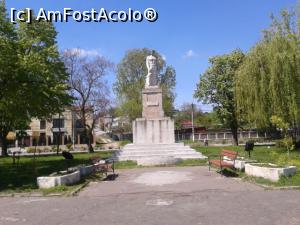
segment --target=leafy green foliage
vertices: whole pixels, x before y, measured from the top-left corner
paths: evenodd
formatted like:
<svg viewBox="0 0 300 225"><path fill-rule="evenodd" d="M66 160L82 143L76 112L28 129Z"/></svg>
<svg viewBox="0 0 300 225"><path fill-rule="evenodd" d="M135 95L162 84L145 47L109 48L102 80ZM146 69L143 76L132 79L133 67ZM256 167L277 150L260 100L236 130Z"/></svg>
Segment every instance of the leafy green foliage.
<svg viewBox="0 0 300 225"><path fill-rule="evenodd" d="M277 116L273 116L270 118L270 122L276 126L276 127L286 131L289 128L289 124L283 121L283 119Z"/></svg>
<svg viewBox="0 0 300 225"><path fill-rule="evenodd" d="M196 121L196 117L197 118L202 114L201 110L194 105L193 107L192 104L193 103L184 103L180 108L174 115L175 125L176 129L180 129L181 127L182 122L187 121L191 121L192 111L194 112L194 122ZM194 123L195 126L199 124Z"/></svg>
<svg viewBox="0 0 300 225"><path fill-rule="evenodd" d="M117 67L117 80L114 84L114 91L118 98L119 110L116 111L119 116L125 116L132 120L142 115L142 98L141 94L143 89L144 89L146 76L148 71L146 65L145 61L147 56L151 54L151 50L145 48L143 49L137 49L129 50L124 57ZM174 89L176 82L176 76L174 68L166 65L165 61L159 53L155 52L153 53L157 60L157 68L159 72L159 77L160 85L163 91L163 107L166 115L171 115L173 112L173 104L175 97Z"/></svg>
<svg viewBox="0 0 300 225"><path fill-rule="evenodd" d="M16 26L10 23L6 15L6 10L4 5L4 1L0 1L0 8L0 87L0 137L2 141L2 154L7 155L7 142L6 137L9 131L17 129L24 129L32 117L45 118L62 110L63 106L69 104L71 100L67 92L68 88L67 82L68 76L65 71L64 65L60 58L56 43L56 32L52 23L43 21L39 22L34 20L31 24L19 22Z"/></svg>
<svg viewBox="0 0 300 225"><path fill-rule="evenodd" d="M212 57L209 61L211 65L200 78L197 88L194 94L194 97L206 104L213 104L215 110L219 118L224 125L230 127L234 136L235 144L237 144L237 130L239 125L237 119L235 95L235 80L236 72L242 63L244 59L244 54L240 50L236 50L231 53L219 56Z"/></svg>
<svg viewBox="0 0 300 225"><path fill-rule="evenodd" d="M267 128L271 126L270 117L275 116L281 118L283 122L291 125L299 121L300 89L300 57L299 52L300 48L299 41L299 29L295 25L299 20L294 13L289 13L285 10L281 14L281 20L272 17L272 24L269 29L265 31L263 39L254 46L247 55L243 65L240 67L236 81L237 105L238 105L240 117L259 128Z"/></svg>

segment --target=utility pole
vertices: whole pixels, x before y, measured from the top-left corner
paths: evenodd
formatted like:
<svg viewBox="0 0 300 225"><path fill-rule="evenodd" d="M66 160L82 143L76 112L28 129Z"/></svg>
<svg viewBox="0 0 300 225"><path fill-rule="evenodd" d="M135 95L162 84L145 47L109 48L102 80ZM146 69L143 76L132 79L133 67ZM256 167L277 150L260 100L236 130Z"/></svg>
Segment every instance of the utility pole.
<svg viewBox="0 0 300 225"><path fill-rule="evenodd" d="M194 128L194 104L192 103L191 107L192 105L192 111L191 115L192 119L192 141L194 142L195 141Z"/></svg>
<svg viewBox="0 0 300 225"><path fill-rule="evenodd" d="M72 108L71 111L72 109L71 113L72 111L72 140L73 150L75 150L75 126L76 128L75 119L75 109Z"/></svg>

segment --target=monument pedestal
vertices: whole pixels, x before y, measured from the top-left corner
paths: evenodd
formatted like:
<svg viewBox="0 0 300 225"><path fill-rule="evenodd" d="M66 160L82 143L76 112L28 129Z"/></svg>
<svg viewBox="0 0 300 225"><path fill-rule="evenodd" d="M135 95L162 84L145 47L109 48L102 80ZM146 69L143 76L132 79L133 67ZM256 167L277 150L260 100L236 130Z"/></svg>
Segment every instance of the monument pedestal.
<svg viewBox="0 0 300 225"><path fill-rule="evenodd" d="M142 94L143 109L142 114L142 118L137 118L133 123L132 129L133 133L133 144L169 144L175 142L174 129L174 121L168 117L164 117L163 105L162 98L162 89L157 86L154 86L143 89Z"/></svg>
<svg viewBox="0 0 300 225"><path fill-rule="evenodd" d="M133 143L136 144L168 144L175 143L174 128L174 122L171 118L167 117L163 117L163 118L152 119L140 118L136 119L133 123L132 129L133 133Z"/></svg>
<svg viewBox="0 0 300 225"><path fill-rule="evenodd" d="M142 98L143 106L142 117L147 119L151 119L162 118L164 117L163 105L162 100L162 89L157 86L153 86L155 87L150 87L142 90Z"/></svg>

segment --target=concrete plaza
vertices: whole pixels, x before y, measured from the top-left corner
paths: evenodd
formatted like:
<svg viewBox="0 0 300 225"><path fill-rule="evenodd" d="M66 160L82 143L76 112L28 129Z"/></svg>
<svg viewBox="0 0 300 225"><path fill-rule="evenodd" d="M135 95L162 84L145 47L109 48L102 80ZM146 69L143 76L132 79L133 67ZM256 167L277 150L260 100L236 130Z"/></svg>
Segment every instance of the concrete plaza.
<svg viewBox="0 0 300 225"><path fill-rule="evenodd" d="M247 183L234 178L223 177L214 171L208 171L207 167L156 167L116 171L120 175L115 181L93 182L75 197L60 197L0 198L0 224L57 225L61 224L68 225L87 225L91 224L118 225L128 224L133 225L187 225L208 225L212 224L233 225L296 225L300 224L300 190L266 190L253 184Z"/></svg>

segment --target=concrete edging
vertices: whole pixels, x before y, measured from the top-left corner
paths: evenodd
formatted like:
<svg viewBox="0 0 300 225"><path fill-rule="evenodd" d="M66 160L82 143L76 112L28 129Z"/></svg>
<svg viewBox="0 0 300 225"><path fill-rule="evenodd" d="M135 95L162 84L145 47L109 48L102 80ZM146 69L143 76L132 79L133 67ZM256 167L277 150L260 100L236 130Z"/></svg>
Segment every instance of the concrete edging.
<svg viewBox="0 0 300 225"><path fill-rule="evenodd" d="M245 172L246 174L251 176L260 177L271 180L271 181L276 182L279 180L280 176L288 176L296 174L297 168L296 166L280 167L276 167L276 165L270 164L273 167L262 166L265 164L261 163L250 163L245 165Z"/></svg>

